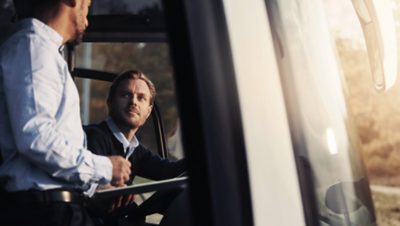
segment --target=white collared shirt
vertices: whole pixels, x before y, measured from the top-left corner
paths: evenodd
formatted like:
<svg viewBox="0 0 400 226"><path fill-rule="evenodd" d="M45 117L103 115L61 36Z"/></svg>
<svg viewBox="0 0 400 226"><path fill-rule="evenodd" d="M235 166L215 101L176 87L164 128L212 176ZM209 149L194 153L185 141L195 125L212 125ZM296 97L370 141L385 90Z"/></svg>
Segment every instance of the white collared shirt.
<svg viewBox="0 0 400 226"><path fill-rule="evenodd" d="M114 122L112 118L110 117L109 116L106 120L106 122L108 126L112 132L115 138L122 143L124 150L126 160L127 159L132 155L135 149L139 146L139 142L135 135L130 142L127 139ZM128 149L128 153L127 151Z"/></svg>
<svg viewBox="0 0 400 226"><path fill-rule="evenodd" d="M96 182L103 184L110 182L112 175L112 165L110 160L106 157L94 155L84 145L85 136L81 123L78 92L69 72L66 62L59 52L63 39L55 30L38 20L34 19L25 19L19 23L17 32L0 47L0 172L0 181L5 185L0 185L8 191L18 191L32 189L44 190L55 188L74 188L87 189L91 183Z"/></svg>

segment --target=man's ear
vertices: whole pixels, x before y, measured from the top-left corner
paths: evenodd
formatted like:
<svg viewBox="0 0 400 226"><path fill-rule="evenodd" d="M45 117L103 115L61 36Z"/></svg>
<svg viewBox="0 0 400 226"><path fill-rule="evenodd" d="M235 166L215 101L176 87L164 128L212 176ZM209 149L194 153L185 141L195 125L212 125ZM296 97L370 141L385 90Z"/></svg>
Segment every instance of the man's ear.
<svg viewBox="0 0 400 226"><path fill-rule="evenodd" d="M152 111L153 107L153 105L151 105L150 107L149 105L148 112L146 118L147 119L150 115Z"/></svg>

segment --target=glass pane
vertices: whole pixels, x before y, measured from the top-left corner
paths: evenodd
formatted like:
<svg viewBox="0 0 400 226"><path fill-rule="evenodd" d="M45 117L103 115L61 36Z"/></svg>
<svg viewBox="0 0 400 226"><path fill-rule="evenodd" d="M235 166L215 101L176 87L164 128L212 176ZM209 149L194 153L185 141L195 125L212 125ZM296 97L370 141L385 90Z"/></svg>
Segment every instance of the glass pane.
<svg viewBox="0 0 400 226"><path fill-rule="evenodd" d="M107 110L106 101L109 88L111 84L110 82L88 79L80 78L76 78L75 81L77 85L79 92L81 95L81 111L82 121L84 121L84 124L95 123L99 122L103 120L107 117ZM89 105L85 106L87 100ZM85 95L85 91L87 94Z"/></svg>
<svg viewBox="0 0 400 226"><path fill-rule="evenodd" d="M360 141L360 145L372 190L377 215L378 225L382 226L395 225L400 225L397 209L400 201L400 195L396 191L400 186L400 156L399 151L400 137L399 133L400 123L400 97L399 93L400 87L399 78L392 89L384 93L379 93L375 91L370 68L366 42L362 32L362 29L351 1L343 0L325 0L324 4L328 17L330 33L332 39L335 44L339 62L340 62L347 85L348 94L347 98L349 105L350 111L353 115ZM392 6L396 29L399 34L400 16L400 0L388 1ZM398 34L397 36L397 41L400 39Z"/></svg>
<svg viewBox="0 0 400 226"><path fill-rule="evenodd" d="M329 32L322 2L318 0L275 0L268 1L280 70L289 112L291 131L293 138L293 145L298 166L301 178L307 178L308 181L301 181L304 186L302 190L306 193L313 192L310 196L304 197L306 214L311 217L308 223L313 226L316 220L321 225L373 225L375 221L374 211L369 194L368 181L362 165L359 143L354 125L347 106L340 65L337 63L335 50ZM315 203L308 204L310 197L315 197ZM317 212L316 214L310 206L314 206Z"/></svg>
<svg viewBox="0 0 400 226"><path fill-rule="evenodd" d="M169 57L169 52L167 44L163 43L83 43L76 48L76 67L91 69L119 74L126 70L138 69L142 71L152 80L156 87L157 91L156 103L160 110L162 116L167 137L167 144L171 158L183 158L183 153L181 144L179 123L176 102L176 97L173 79L173 72ZM91 80L89 85L78 79L77 82L79 84L82 103L82 117L85 124L97 122L101 121L107 115L106 100L109 86L108 82ZM148 123L139 130L138 136L142 136L141 141L148 147L157 150L157 142L155 142L154 131L154 126L149 118ZM83 94L89 90L89 104ZM85 115L90 115L85 121Z"/></svg>

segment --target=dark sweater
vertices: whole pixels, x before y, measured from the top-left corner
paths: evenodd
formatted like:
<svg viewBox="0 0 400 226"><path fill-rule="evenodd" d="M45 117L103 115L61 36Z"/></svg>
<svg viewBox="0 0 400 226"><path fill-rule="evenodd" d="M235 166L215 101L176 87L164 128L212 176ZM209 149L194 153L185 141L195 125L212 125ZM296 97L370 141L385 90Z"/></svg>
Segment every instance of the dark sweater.
<svg viewBox="0 0 400 226"><path fill-rule="evenodd" d="M175 177L183 173L186 169L184 160L173 161L163 158L144 147L140 143L128 160L131 162L132 167L130 180L127 184L131 183L136 175L153 180L161 180ZM88 149L96 154L105 156L116 155L124 156L123 144L115 137L105 121L101 122L102 123L89 125L84 127L87 137L88 145Z"/></svg>

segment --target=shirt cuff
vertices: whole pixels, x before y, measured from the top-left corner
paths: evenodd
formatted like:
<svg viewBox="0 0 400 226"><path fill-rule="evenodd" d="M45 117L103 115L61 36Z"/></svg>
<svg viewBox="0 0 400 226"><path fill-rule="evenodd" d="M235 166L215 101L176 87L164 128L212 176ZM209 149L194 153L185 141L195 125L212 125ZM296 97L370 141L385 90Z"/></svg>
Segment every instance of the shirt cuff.
<svg viewBox="0 0 400 226"><path fill-rule="evenodd" d="M96 191L96 190L98 186L98 184L96 183L92 183L90 186L90 188L88 190L84 191L84 194L88 197L92 197Z"/></svg>
<svg viewBox="0 0 400 226"><path fill-rule="evenodd" d="M99 184L106 184L111 182L112 178L112 169L113 167L110 159L107 157L93 154L92 157L93 164L94 168L94 178L96 182L97 180Z"/></svg>

